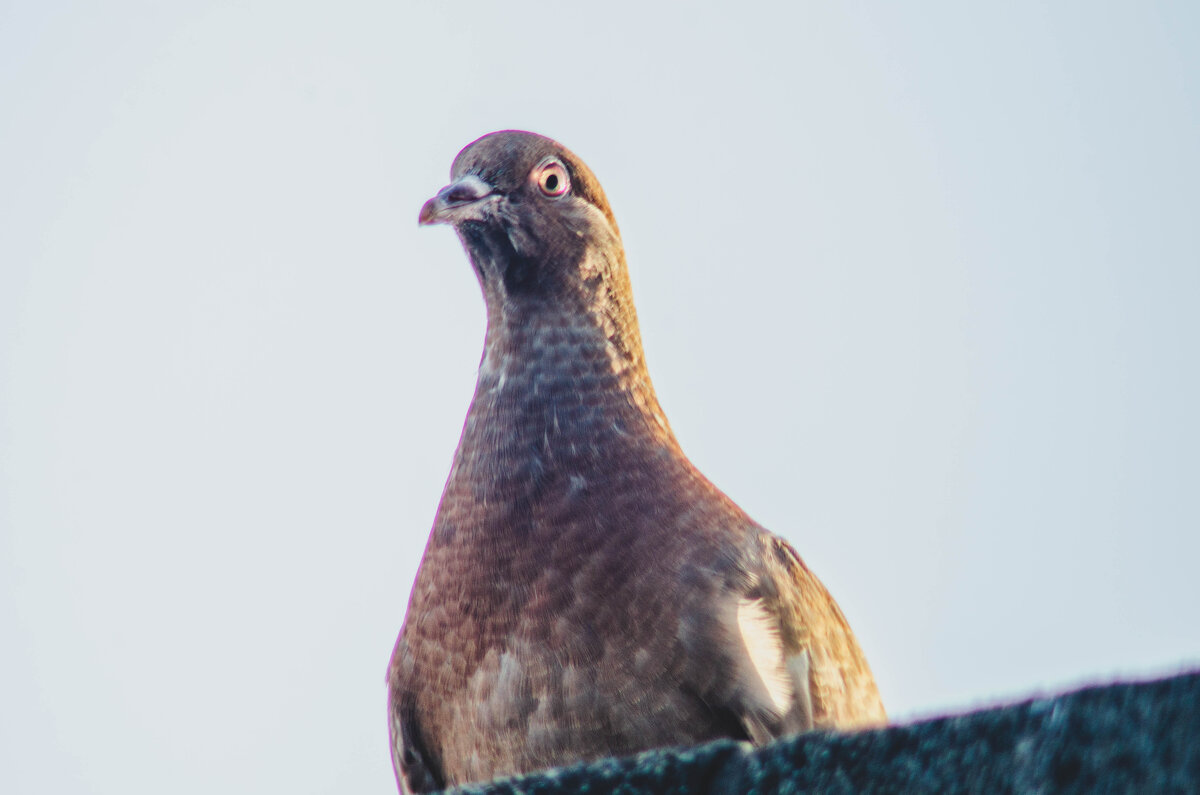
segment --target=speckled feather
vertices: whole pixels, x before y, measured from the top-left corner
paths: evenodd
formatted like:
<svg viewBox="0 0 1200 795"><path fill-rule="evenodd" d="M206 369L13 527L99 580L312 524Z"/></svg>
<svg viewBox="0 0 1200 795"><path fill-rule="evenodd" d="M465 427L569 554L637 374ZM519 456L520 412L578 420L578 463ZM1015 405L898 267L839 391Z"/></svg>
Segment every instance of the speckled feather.
<svg viewBox="0 0 1200 795"><path fill-rule="evenodd" d="M611 755L727 737L763 742L781 734L813 728L854 728L880 724L886 719L870 670L838 606L790 546L758 525L702 476L683 455L658 404L645 366L619 231L599 184L584 164L559 144L531 133L507 132L488 135L465 148L452 167L452 183L422 209L422 223L448 222L457 230L481 283L489 319L476 390L388 671L389 711L393 758L401 790L417 792ZM540 191L537 174L549 163L563 166L571 188L556 198Z"/></svg>

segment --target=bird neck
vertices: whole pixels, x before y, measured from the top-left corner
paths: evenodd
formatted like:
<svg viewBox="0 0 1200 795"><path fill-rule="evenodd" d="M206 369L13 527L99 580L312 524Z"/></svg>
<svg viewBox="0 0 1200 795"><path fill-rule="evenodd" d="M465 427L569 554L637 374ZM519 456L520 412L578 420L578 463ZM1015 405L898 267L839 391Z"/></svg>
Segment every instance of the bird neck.
<svg viewBox="0 0 1200 795"><path fill-rule="evenodd" d="M626 312L613 312L601 302L590 302L589 308L508 305L489 323L474 403L482 409L513 403L522 407L523 416L535 423L565 406L590 404L595 410L575 418L582 424L571 429L579 434L586 431L583 421L614 422L646 426L655 435L669 431L649 378L635 316Z"/></svg>
<svg viewBox="0 0 1200 795"><path fill-rule="evenodd" d="M489 313L489 325L475 395L466 420L451 478L509 494L526 489L513 480L535 485L550 470L580 474L597 473L612 467L611 455L620 454L630 466L679 449L656 397L643 359L635 316L601 317L570 308L528 307L529 312L513 304Z"/></svg>

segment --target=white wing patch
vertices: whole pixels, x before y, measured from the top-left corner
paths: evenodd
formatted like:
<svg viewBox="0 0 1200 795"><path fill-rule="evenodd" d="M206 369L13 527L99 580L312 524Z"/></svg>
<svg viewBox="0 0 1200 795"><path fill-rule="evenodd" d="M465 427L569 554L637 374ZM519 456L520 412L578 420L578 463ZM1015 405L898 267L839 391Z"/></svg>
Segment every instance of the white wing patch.
<svg viewBox="0 0 1200 795"><path fill-rule="evenodd" d="M764 606L762 600L739 599L737 610L737 625L753 666L763 683L771 700L781 715L787 713L793 701L793 687L785 663L782 644L777 623Z"/></svg>

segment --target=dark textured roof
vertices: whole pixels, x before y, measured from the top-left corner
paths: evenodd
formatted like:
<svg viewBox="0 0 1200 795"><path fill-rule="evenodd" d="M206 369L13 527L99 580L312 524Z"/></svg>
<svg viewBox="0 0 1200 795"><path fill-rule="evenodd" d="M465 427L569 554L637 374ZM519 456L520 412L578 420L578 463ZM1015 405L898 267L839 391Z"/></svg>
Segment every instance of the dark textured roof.
<svg viewBox="0 0 1200 795"><path fill-rule="evenodd" d="M856 734L813 733L782 740L756 750L743 743L721 741L689 749L656 751L456 790L464 795L553 795L571 793L638 795L673 793L696 793L1025 792L1200 792L1200 671L1155 681L1091 687L1060 696Z"/></svg>

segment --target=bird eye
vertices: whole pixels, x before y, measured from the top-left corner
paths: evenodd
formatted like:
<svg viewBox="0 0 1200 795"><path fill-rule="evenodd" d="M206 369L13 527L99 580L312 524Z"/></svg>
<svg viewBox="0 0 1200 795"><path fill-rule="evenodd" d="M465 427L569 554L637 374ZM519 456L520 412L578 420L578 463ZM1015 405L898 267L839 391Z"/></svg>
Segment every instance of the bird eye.
<svg viewBox="0 0 1200 795"><path fill-rule="evenodd" d="M568 173L564 165L556 159L550 159L539 166L534 172L536 181L540 190L545 196L555 198L565 195L570 187L570 181Z"/></svg>

